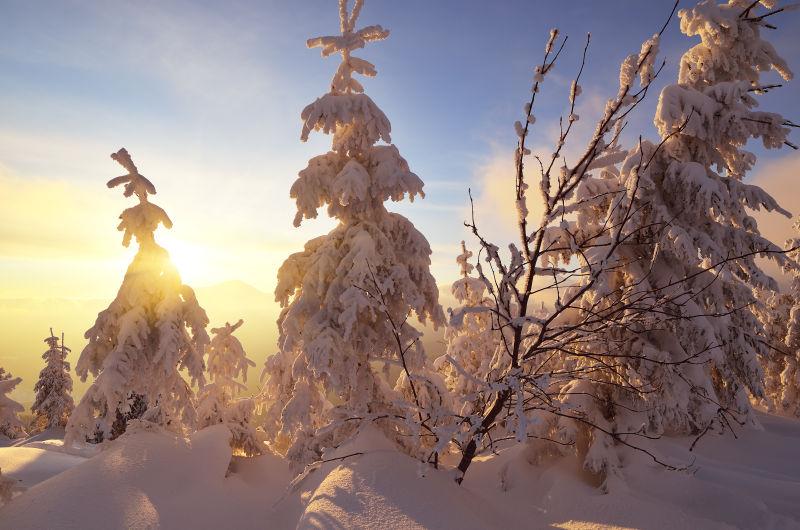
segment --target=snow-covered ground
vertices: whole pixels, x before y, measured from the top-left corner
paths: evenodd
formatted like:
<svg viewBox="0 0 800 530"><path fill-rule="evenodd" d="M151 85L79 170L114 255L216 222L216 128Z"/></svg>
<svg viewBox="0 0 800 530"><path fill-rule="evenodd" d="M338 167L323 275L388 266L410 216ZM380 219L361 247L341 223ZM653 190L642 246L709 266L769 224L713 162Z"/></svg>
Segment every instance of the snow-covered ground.
<svg viewBox="0 0 800 530"><path fill-rule="evenodd" d="M516 444L493 456L477 459L462 486L455 485L448 471L434 471L395 451L389 442L370 429L329 456L333 459L290 487L292 475L283 459L272 455L250 458L232 457L224 427L211 427L181 441L161 432L140 429L125 435L92 458L65 454L59 441L40 436L16 446L0 448L2 474L18 479L23 492L0 510L0 528L28 529L203 528L299 528L332 529L369 528L457 528L461 529L550 528L641 528L648 529L711 528L800 529L800 422L761 414L762 430L740 430L734 437L708 435L688 454L689 438L664 439L652 446L661 457L675 463L693 461L689 472L671 472L656 465L645 455L628 453L624 480L613 482L609 493L602 493L579 468L577 458L530 463L530 449Z"/></svg>

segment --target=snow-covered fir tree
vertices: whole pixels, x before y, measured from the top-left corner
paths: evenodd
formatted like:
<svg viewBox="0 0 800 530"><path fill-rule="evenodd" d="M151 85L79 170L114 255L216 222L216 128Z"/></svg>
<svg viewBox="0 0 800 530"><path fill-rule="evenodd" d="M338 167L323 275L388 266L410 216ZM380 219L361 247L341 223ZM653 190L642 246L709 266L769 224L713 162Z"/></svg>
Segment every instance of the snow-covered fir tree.
<svg viewBox="0 0 800 530"><path fill-rule="evenodd" d="M36 396L32 411L43 428L60 427L65 427L74 407L74 403L71 394L73 386L70 374L70 363L65 359L71 350L63 344L63 334L60 345L58 337L54 336L51 328L50 336L44 339L49 348L41 355L47 365L40 371L39 379L34 388Z"/></svg>
<svg viewBox="0 0 800 530"><path fill-rule="evenodd" d="M290 256L279 269L276 299L281 303L279 352L267 360L265 369L266 431L273 437L274 445L296 463L309 462L357 428L358 420L372 420L390 436L410 429L416 432L426 399L439 392L441 380L428 366L418 331L407 321L412 311L421 322L444 323L436 285L429 270L431 249L428 242L406 217L387 211L384 202L423 197L423 184L391 142L389 121L353 75L376 76L375 66L352 53L369 42L385 39L390 32L377 25L355 28L364 1L356 0L349 13L346 0L339 0L340 34L309 39L308 47L322 47L322 55L341 54L342 60L332 80L330 91L302 110L302 141L314 130L333 135L331 151L311 159L290 190L297 204L296 227L304 219L315 218L322 207L339 223L332 232L307 242L303 251ZM419 436L402 436L406 448L413 453L421 443Z"/></svg>
<svg viewBox="0 0 800 530"><path fill-rule="evenodd" d="M765 369L765 384L769 399L768 404L775 410L800 417L800 267L786 267L792 276L790 285L787 293L774 293L770 299L772 303L768 304L763 319L767 339L775 342L776 336L780 337L775 328L783 331L783 337L776 347L772 348ZM800 263L800 237L793 237L786 242L786 247L789 251L789 257L793 263ZM794 227L800 232L800 221L796 221Z"/></svg>
<svg viewBox="0 0 800 530"><path fill-rule="evenodd" d="M99 314L95 323L85 334L89 342L82 352L76 366L76 372L84 381L90 372L96 378L76 408L68 423L66 444L98 437L109 438L116 419L129 414L138 401L143 400L148 407L142 418L178 430L195 422L193 389L180 373L185 370L193 384L204 385L204 349L209 340L206 330L208 319L191 288L183 284L165 249L155 243L154 232L160 223L170 229L172 223L165 211L148 200L148 195L156 193L153 184L139 173L125 148L110 156L127 170L128 174L109 180L108 187L124 184L124 196L137 196L138 204L122 212L118 229L124 232L123 245L127 246L134 237L138 243L139 248L125 275L117 296L110 306Z"/></svg>
<svg viewBox="0 0 800 530"><path fill-rule="evenodd" d="M466 243L461 241L462 252L456 259L461 277L452 284L451 292L461 308L470 308L451 319L445 331L446 353L434 361L434 365L443 376L449 390L455 396L457 411L461 416L469 416L475 409L484 407L486 403L474 403L483 396L479 391L491 380L495 378L493 374L507 364L508 358L499 346L499 328L491 312L479 309L492 307L491 301L486 295L486 285L482 280L471 275L474 268L470 260L474 253L466 249Z"/></svg>
<svg viewBox="0 0 800 530"><path fill-rule="evenodd" d="M600 223L621 227L625 244L620 245L605 270L560 293L563 300L591 284L574 305L579 309L566 317L565 324L587 321L587 316L624 307L632 316L594 326L593 334L570 346L570 354L554 358L558 371L582 374L560 387L559 398L572 413L559 418L553 432L571 441L583 438L588 470L607 473L619 463L613 447L626 441L626 433L659 435L665 432L698 433L753 421L750 398L764 398L762 361L766 353L757 316L754 289L775 290L777 284L758 267L756 256L765 255L784 263L779 247L761 236L748 208L786 213L768 193L741 180L756 161L743 147L750 138L760 139L768 149L788 145L789 122L778 114L756 111L756 95L764 91L759 76L772 68L787 80L791 75L785 62L759 33L764 24L751 1L732 0L724 5L709 0L679 12L681 32L702 40L681 57L678 82L662 89L654 120L661 137L660 143L640 142L616 170L619 185L629 191L630 206L617 200L600 201L602 217L586 211L583 219L565 225L566 231L553 237L557 247L572 246L569 235L596 231ZM635 57L622 66L620 85L633 84ZM587 181L587 187L579 187L576 195L598 194L597 185ZM588 252L589 261L598 260L597 252ZM564 257L582 259L567 251Z"/></svg>
<svg viewBox="0 0 800 530"><path fill-rule="evenodd" d="M600 363L614 368L589 377L581 377L562 388L563 401L582 413L577 423L568 427L563 416L558 423L560 430L583 429L587 418L596 428L588 435L587 467L605 471L617 461L610 447L624 438L601 433L698 433L753 421L750 398L764 398L762 362L767 356L756 312L757 300L753 290L776 290L776 283L759 268L755 258L761 254L785 263L779 247L761 236L748 208L786 213L765 191L742 181L755 162L755 156L742 148L752 137L769 149L788 145L789 122L778 114L756 111L756 95L766 90L760 80L762 73L773 69L786 80L792 76L785 62L761 35L764 22L752 1L733 0L721 5L707 0L679 13L681 32L702 40L681 57L678 82L662 89L654 120L661 137L660 143L643 142L631 150L619 169L619 182L632 197L630 211L611 200L607 206L618 210L607 218L619 225L629 219L626 240L614 257L615 268L599 274L598 281L581 297L577 318L617 304L653 305L633 320L622 322L573 347L585 357L566 361L568 368L594 372ZM581 287L565 289L565 297ZM622 76L634 76L623 67Z"/></svg>
<svg viewBox="0 0 800 530"><path fill-rule="evenodd" d="M26 435L24 427L18 416L19 413L24 411L25 409L22 405L8 396L22 380L20 377L9 377L5 379L0 379L0 436L4 436L8 438L15 439ZM6 372L7 375L11 375Z"/></svg>
<svg viewBox="0 0 800 530"><path fill-rule="evenodd" d="M251 398L240 398L239 395L246 390L247 373L248 368L256 365L247 357L241 342L232 334L244 323L241 319L233 325L226 322L224 327L211 329L213 336L207 350L207 383L199 391L197 410L197 428L201 429L212 425L223 424L231 431L231 448L248 456L260 455L264 450L265 434L253 424L255 401Z"/></svg>
<svg viewBox="0 0 800 530"><path fill-rule="evenodd" d="M756 96L765 90L760 76L772 69L787 81L792 75L786 63L761 33L767 23L758 13L758 5L746 0L731 0L723 5L707 0L679 13L682 33L702 39L681 57L678 83L663 88L654 119L663 147L645 143L641 150L654 161L643 170L640 153L632 152L622 167L622 179L637 179L642 204L648 204L645 221L668 226L656 248L651 248L650 282L665 284L672 278L693 278L687 282L693 296L674 300L672 317L703 316L698 318L675 318L669 323L670 337L654 337L637 347L656 348L668 362L694 356L703 363L683 367L663 381L666 398L653 416L656 429L701 432L712 422L724 424L724 413L741 422L752 420L749 396L763 397L763 375L759 357L766 354L757 332L759 323L752 309L757 303L753 289L777 290L777 284L760 269L755 258L763 254L785 263L778 246L762 237L747 209L764 209L788 215L766 191L742 181L755 162L755 156L742 148L751 139L760 140L767 149L792 145L788 140L790 122L779 114L757 111ZM645 275L644 266L630 267L632 283ZM760 2L769 9L773 1Z"/></svg>

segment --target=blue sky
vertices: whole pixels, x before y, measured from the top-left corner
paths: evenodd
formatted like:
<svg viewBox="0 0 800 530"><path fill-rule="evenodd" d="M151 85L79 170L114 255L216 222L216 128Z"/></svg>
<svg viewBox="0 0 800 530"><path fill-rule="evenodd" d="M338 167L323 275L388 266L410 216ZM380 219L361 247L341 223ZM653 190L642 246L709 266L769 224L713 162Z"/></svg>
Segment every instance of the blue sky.
<svg viewBox="0 0 800 530"><path fill-rule="evenodd" d="M0 199L12 213L1 218L0 271L5 277L1 295L112 296L127 261L115 230L117 213L128 205L118 193L106 190L103 182L120 171L107 155L124 145L160 192L154 200L171 214L176 227L166 241L188 281L203 284L236 277L271 292L278 263L308 239L329 229L331 223L321 219L294 230L289 186L310 157L328 150L329 138L317 135L305 145L299 141L301 108L326 91L337 62L305 47L306 38L338 31L337 9L334 0L197 2L165 1L103 2L3 0L0 44ZM432 243L436 278L447 283L456 273L454 259L463 231L468 186L479 194L479 217L500 236L513 177L507 170L515 140L513 127L529 94L533 66L540 59L549 28L558 27L571 39L544 91L532 145L549 146L556 117L565 110L567 87L577 68L587 30L592 34L580 121L584 134L615 87L619 62L662 26L672 1L541 1L369 0L360 24L379 23L393 31L388 40L368 45L359 55L377 64L378 77L364 82L367 91L393 122L393 141L426 184L426 200L391 207L408 215ZM800 14L793 12L774 20L779 26L773 40L793 68L800 70ZM668 62L657 88L675 79L679 54L695 42L681 35L674 19L665 35L661 51ZM764 97L764 107L800 119L796 83ZM630 130L654 136L651 119L658 91L632 120Z"/></svg>

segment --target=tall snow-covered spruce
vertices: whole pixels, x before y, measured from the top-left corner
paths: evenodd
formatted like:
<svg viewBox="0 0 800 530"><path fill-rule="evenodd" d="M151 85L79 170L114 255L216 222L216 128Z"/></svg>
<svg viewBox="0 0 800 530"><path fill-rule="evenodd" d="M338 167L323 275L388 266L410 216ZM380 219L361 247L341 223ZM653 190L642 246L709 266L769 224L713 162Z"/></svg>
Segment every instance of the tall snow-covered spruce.
<svg viewBox="0 0 800 530"><path fill-rule="evenodd" d="M295 227L304 219L315 218L322 207L340 223L332 232L307 242L303 251L290 256L279 269L276 299L281 303L279 352L266 361L264 398L267 404L267 431L273 437L274 445L297 464L308 463L357 429L359 421L372 421L414 454L431 439L432 414L424 410L443 386L441 379L429 367L420 340L421 333L407 322L412 311L421 322L444 323L436 285L429 270L431 246L406 217L387 211L384 202L423 197L423 183L391 143L389 121L352 75L376 76L374 65L351 54L369 42L385 39L389 33L380 26L354 27L364 2L356 0L350 13L345 0L339 0L340 34L309 39L308 47L321 47L323 56L341 53L342 60L331 82L331 90L301 111L303 142L313 130L332 135L332 151L311 159L290 189L297 206ZM428 436L416 436L422 428Z"/></svg>
<svg viewBox="0 0 800 530"><path fill-rule="evenodd" d="M212 328L213 337L208 348L207 371L209 382L201 388L198 398L197 413L197 429L219 424L225 425L231 432L231 448L248 456L260 455L264 450L265 435L253 425L255 405L254 399L237 397L246 389L247 374L248 368L256 365L247 357L241 342L232 334L244 323L241 319L235 324L226 323L224 327Z"/></svg>
<svg viewBox="0 0 800 530"><path fill-rule="evenodd" d="M122 245L127 246L134 237L140 246L126 273L116 298L106 310L100 312L94 325L84 334L89 342L82 352L76 366L76 372L84 381L90 372L96 377L73 413L67 426L66 443L81 442L88 439L106 439L124 429L125 425L119 425L121 419L130 418L132 407L147 406L142 418L178 430L195 422L194 394L190 385L180 374L185 369L193 384L204 385L204 349L209 340L206 330L208 319L190 287L183 284L165 249L155 242L154 233L160 223L170 229L172 223L165 211L148 200L148 196L156 191L152 183L139 173L127 151L123 149L110 156L127 170L128 174L109 180L108 188L124 184L124 196L137 195L138 204L122 212L118 229L124 232Z"/></svg>
<svg viewBox="0 0 800 530"><path fill-rule="evenodd" d="M32 409L42 427L46 428L57 427L65 427L74 407L74 403L71 394L73 386L72 379L70 375L70 363L65 360L71 350L63 344L63 334L60 344L58 337L54 336L51 328L50 336L44 339L49 348L41 355L46 363L45 367L41 370L39 378L34 388L36 396Z"/></svg>
<svg viewBox="0 0 800 530"><path fill-rule="evenodd" d="M763 237L748 210L764 209L788 215L771 196L758 187L742 181L757 159L743 147L752 139L760 140L765 148L795 147L788 139L791 123L781 115L756 110L758 95L772 89L760 77L771 69L787 81L792 75L787 65L761 33L772 19L764 19L758 2L734 0L721 4L707 0L679 12L681 31L688 36L699 36L701 41L681 57L678 82L662 89L654 120L661 137L659 144L647 142L632 150L621 166L621 180L627 185L637 182L636 204L642 225L663 227L656 243L635 248L629 256L625 284L667 285L675 279L686 279L681 286L692 296L673 293L667 311L660 320L657 332L631 337L629 353L651 352L665 365L621 363L660 383L659 398L650 409L649 424L653 432L704 432L710 427L752 421L750 398L764 398L762 365L771 355L758 331L756 290L777 290L777 284L760 269L756 259L760 254L788 266L780 247ZM670 363L689 358L693 362L677 366ZM761 1L770 10L775 2ZM647 262L634 256L651 256Z"/></svg>
<svg viewBox="0 0 800 530"><path fill-rule="evenodd" d="M591 284L574 303L574 310L561 324L572 325L587 321L587 315L603 315L589 334L570 344L567 354L555 356L555 365L561 371L580 370L593 376L578 375L561 387L560 398L576 418L560 416L551 433L571 433L569 439L583 438L587 447L585 464L590 470L607 474L621 463L615 448L632 442L635 435L658 436L667 432L699 435L754 421L750 400L765 398L762 365L769 357L758 320L756 290L776 290L776 283L759 268L756 257L765 256L787 263L779 247L762 236L748 209L786 212L762 189L742 182L756 157L742 148L751 139L761 140L766 149L792 145L787 139L790 123L778 114L756 111L756 95L770 89L759 80L763 72L774 70L785 79L792 77L785 63L760 33L765 20L757 14L758 2L734 0L721 4L707 0L678 13L682 33L702 40L681 56L678 81L662 89L653 121L661 137L658 142L640 141L613 170L616 177L609 182L628 191L629 201L610 201L599 218L583 207L584 226L568 222L566 231L551 238L558 247L574 247L570 234L597 231L598 221L620 227L621 242L603 271L561 291L566 299ZM633 83L636 61L630 60L620 69L620 84ZM629 315L610 326L602 312L624 307ZM582 257L569 250L563 263ZM597 193L586 187L576 193Z"/></svg>

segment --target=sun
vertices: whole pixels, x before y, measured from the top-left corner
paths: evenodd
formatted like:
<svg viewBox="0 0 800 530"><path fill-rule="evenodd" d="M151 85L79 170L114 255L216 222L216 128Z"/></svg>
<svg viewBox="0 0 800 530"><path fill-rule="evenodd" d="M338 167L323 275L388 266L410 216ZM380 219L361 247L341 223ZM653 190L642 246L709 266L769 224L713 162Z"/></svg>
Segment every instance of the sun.
<svg viewBox="0 0 800 530"><path fill-rule="evenodd" d="M203 245L198 245L179 238L169 231L162 231L158 235L158 243L168 251L171 260L177 269L183 282L190 284L208 284L213 282L215 273L211 264L214 260L213 250Z"/></svg>

